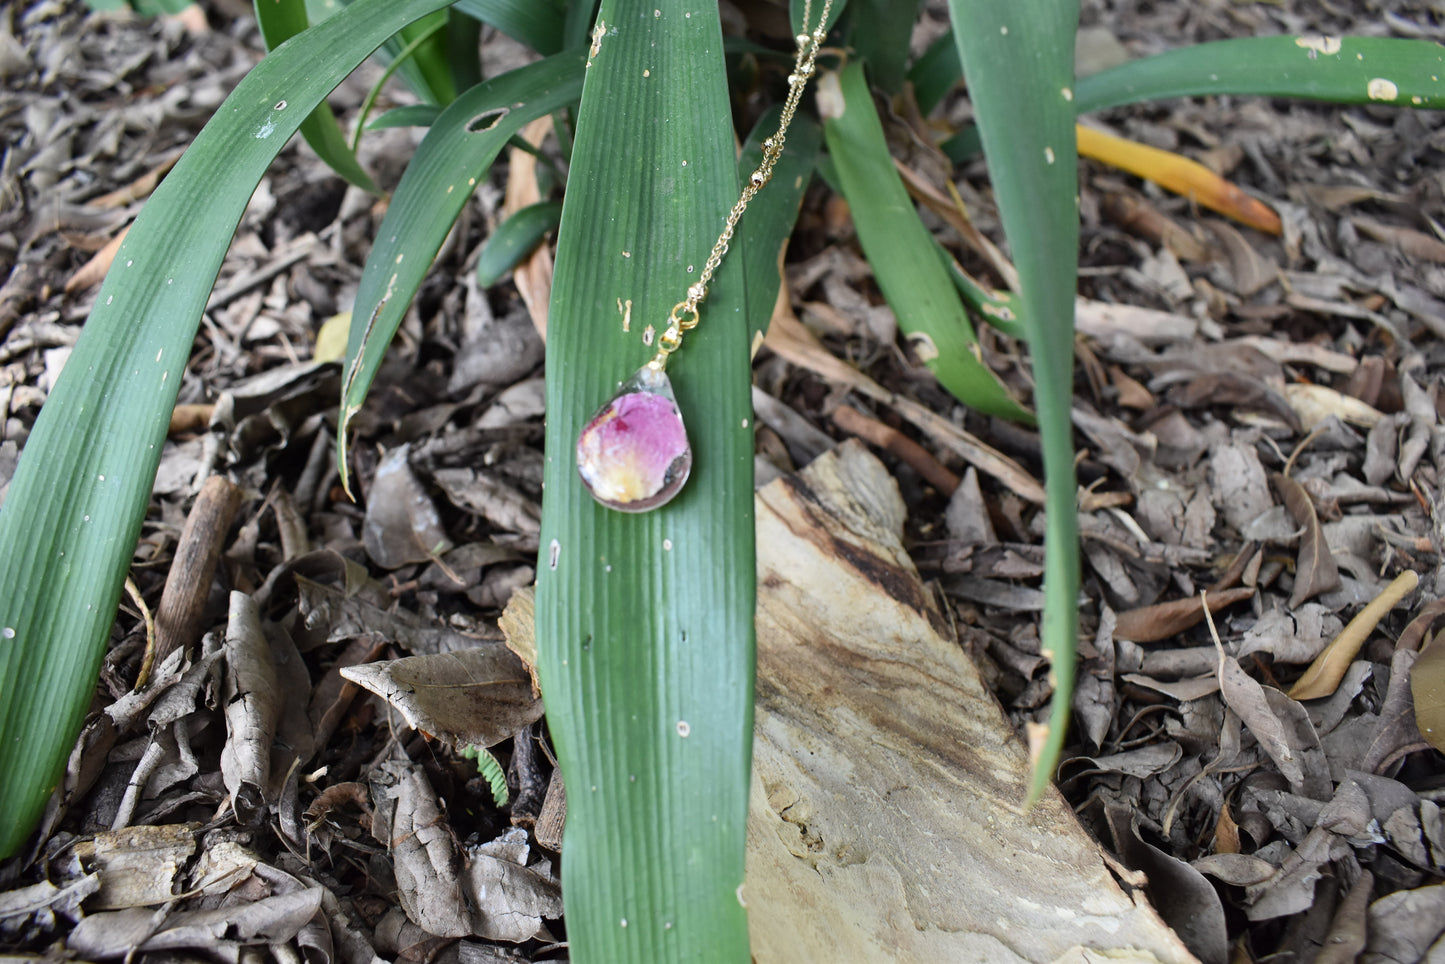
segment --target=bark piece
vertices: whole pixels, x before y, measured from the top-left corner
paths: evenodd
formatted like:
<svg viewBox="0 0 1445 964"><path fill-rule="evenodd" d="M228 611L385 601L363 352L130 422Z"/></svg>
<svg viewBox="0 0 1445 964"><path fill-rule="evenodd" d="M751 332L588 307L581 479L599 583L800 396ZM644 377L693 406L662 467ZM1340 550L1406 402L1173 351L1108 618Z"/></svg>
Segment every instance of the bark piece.
<svg viewBox="0 0 1445 964"><path fill-rule="evenodd" d="M1028 755L961 649L941 636L942 622L900 539L904 507L880 462L849 441L799 475L772 483L757 494L759 560L758 695L747 884L754 956L760 962L911 960L1051 961L1091 947L1147 960L1190 961L1190 953L1149 907L1124 893L1062 799L1052 790L1032 811L1022 811L1029 773Z"/></svg>
<svg viewBox="0 0 1445 964"><path fill-rule="evenodd" d="M95 838L77 843L76 852L90 866L92 861L100 881L100 888L89 904L91 910L106 910L166 903L174 899L173 886L182 866L195 852L198 823L155 826L142 826L98 834Z"/></svg>

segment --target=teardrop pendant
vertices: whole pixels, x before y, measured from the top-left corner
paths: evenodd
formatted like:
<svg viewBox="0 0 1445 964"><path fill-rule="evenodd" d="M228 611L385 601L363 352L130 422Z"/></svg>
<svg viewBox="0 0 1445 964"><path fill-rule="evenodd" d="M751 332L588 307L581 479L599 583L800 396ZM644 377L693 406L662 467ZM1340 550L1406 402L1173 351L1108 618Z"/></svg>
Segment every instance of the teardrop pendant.
<svg viewBox="0 0 1445 964"><path fill-rule="evenodd" d="M641 513L662 506L675 497L688 479L692 463L692 451L670 381L665 372L648 363L634 373L588 421L578 437L576 455L578 472L591 495L602 505L620 512Z"/></svg>

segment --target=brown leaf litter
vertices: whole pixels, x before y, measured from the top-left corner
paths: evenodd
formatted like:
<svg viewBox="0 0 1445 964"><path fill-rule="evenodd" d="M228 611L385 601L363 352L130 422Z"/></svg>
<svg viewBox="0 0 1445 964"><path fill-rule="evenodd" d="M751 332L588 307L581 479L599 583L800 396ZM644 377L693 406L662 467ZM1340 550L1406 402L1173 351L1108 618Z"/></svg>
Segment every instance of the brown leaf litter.
<svg viewBox="0 0 1445 964"><path fill-rule="evenodd" d="M1279 239L1216 222L1126 174L1084 163L1075 423L1084 585L1075 725L1056 796L1028 815L1016 809L1027 758L1008 735L1040 720L1054 689L1039 641L1043 524L1037 436L961 410L908 358L840 208L817 193L805 204L773 326L755 364L759 480L786 476L759 495L777 592L760 594L759 703L749 890L759 960L945 959L959 947L985 959L1049 960L1115 945L1091 937L1089 919L1126 921L1140 959L1421 961L1444 934L1440 633L1445 480L1445 283L1439 114L1213 97L1109 110L1095 120L1120 134L1203 161L1281 213ZM523 157L480 189L441 252L355 425L360 509L338 492L333 443L338 367L311 355L321 323L348 308L380 211L293 144L258 189L210 299L134 565L135 594L157 615L153 648L139 609L120 613L94 706L32 851L0 866L0 948L99 959L272 952L321 959L560 960L567 954L556 872L565 804L525 662L503 647L500 610L535 575L541 497L542 337L550 271L545 245L513 284L479 291L471 267L502 207L543 199ZM123 231L157 178L260 52L253 25L202 34L54 2L0 14L0 127L10 148L0 169L0 222L0 490L95 294L75 272ZM1368 33L1439 38L1438 10L1413 0L1361 19L1339 5L1083 2L1084 49L1140 56L1188 42L1264 33ZM934 122L966 120L966 100L953 98L927 123L904 104L888 117L912 155L899 165L944 246L984 283L1006 289L1012 276L982 165L949 170L928 147ZM983 356L1022 398L1029 395L1027 347L980 324ZM406 130L364 137L363 161L389 185L413 147ZM825 544L837 537L871 548L896 577L869 587ZM458 745L492 745L513 793L503 810ZM1074 893L1077 915L1033 932L1019 907L1055 905ZM902 495L868 463L853 435L877 447ZM332 101L357 105L374 71L344 84ZM947 19L927 5L920 41ZM487 36L496 57L517 54L506 38Z"/></svg>

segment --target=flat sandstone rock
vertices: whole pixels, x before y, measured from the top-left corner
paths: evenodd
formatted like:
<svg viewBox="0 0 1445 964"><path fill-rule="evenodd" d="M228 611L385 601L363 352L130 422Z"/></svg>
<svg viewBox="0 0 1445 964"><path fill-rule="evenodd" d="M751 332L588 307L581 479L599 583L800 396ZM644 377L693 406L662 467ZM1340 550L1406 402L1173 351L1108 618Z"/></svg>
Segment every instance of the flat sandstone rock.
<svg viewBox="0 0 1445 964"><path fill-rule="evenodd" d="M756 496L759 569L757 707L746 895L756 962L825 962L1193 961L1193 957L1144 900L1124 892L1062 798L1052 789L1032 811L1022 810L1030 768L1024 748L959 645L946 639L943 621L900 541L905 508L885 467L856 442L821 457L802 473L770 483Z"/></svg>

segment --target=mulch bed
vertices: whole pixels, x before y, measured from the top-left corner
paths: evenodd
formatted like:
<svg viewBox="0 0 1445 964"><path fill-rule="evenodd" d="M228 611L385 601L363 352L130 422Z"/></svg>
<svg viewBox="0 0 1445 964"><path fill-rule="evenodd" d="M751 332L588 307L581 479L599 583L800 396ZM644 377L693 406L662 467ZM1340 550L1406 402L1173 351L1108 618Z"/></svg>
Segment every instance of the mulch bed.
<svg viewBox="0 0 1445 964"><path fill-rule="evenodd" d="M1445 369L1445 126L1439 113L1221 97L1113 109L1094 119L1124 136L1200 158L1272 204L1285 225L1278 239L1232 225L1124 175L1085 161L1080 295L1112 308L1081 315L1075 401L1086 600L1074 739L1058 782L1078 812L1202 959L1379 960L1420 961L1445 932L1445 829L1437 715L1441 657L1428 646L1442 583ZM207 477L223 473L238 487L197 538L218 556L217 583L193 580L192 661L156 667L168 682L142 702L130 695L147 643L137 608L123 603L83 744L34 853L0 865L0 948L118 957L153 923L135 895L189 893L163 930L179 948L277 942L328 958L457 956L468 961L565 958L555 879L556 840L542 811L551 770L542 723L519 712L496 754L508 771L511 804L499 809L475 764L440 750L337 675L341 666L497 642L501 608L534 574L541 492L541 343L515 285L476 288L474 260L502 205L503 165L470 205L418 297L357 428L355 465L363 509L340 493L332 461L339 372L310 361L321 324L349 305L382 210L292 143L257 191L218 282L180 394L181 415L165 454L133 575L151 610L159 607L189 512ZM0 133L8 146L0 173L0 492L96 292L84 265L134 217L148 189L262 52L252 19L218 8L207 32L50 1L0 13ZM912 420L766 350L758 361L761 460L782 473L855 432L881 444L908 504L912 555L947 600L961 639L1020 728L1042 717L1052 690L1038 646L1043 523L1038 506ZM793 246L789 274L794 306L832 352L1040 475L1037 440L1030 432L959 409L904 350L838 205L815 185ZM1445 21L1433 4L1085 1L1081 55L1098 64L1195 42L1264 32L1445 37ZM508 909L509 929L480 921L461 942L423 931L392 899L411 873L387 854L400 814L379 812L376 799L426 793L391 763L402 751L426 772L434 823L527 897ZM236 795L225 759L226 587L254 596L264 645L296 656L278 685L296 711L282 721L295 764L255 798ZM397 129L366 138L362 161L393 187L418 134ZM954 172L977 226L1001 243L981 160ZM122 865L137 848L150 852L132 892L95 894L87 868ZM415 496L452 549L440 564L415 551L417 514L383 511ZM985 332L988 354L1004 378L1027 390L1024 346ZM1404 596L1370 619L1354 648L1344 627L1400 578ZM1284 696L1328 646L1323 684L1303 703ZM353 112L375 72L370 66L339 89L332 103ZM495 63L519 55L505 38L487 36ZM320 908L331 926L324 936L300 926ZM910 165L945 172L927 152ZM1213 637L1199 591L1213 599Z"/></svg>

